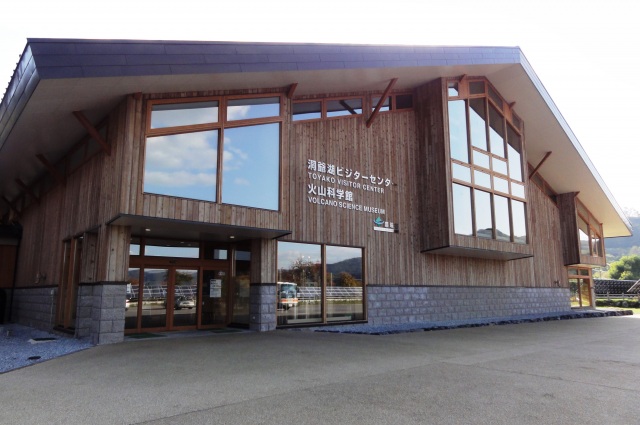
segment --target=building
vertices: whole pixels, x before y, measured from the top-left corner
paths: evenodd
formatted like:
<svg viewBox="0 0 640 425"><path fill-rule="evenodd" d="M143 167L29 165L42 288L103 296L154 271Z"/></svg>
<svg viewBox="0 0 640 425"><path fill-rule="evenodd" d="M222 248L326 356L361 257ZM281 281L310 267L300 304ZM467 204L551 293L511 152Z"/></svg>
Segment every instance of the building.
<svg viewBox="0 0 640 425"><path fill-rule="evenodd" d="M118 342L128 333L240 325L264 332L278 327L362 322L379 323L465 319L570 310L572 301L582 306L593 304L591 267L605 265L603 238L629 235L631 226L518 47L460 47L30 39L0 105L1 286L7 295L5 317L33 326L63 330L99 343Z"/></svg>

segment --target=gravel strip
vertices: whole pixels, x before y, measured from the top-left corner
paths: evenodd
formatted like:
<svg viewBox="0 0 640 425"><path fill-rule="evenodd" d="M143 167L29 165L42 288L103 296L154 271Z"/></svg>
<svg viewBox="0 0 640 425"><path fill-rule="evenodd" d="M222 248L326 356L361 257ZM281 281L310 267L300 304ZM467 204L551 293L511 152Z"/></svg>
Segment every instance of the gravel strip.
<svg viewBox="0 0 640 425"><path fill-rule="evenodd" d="M0 328L0 374L16 369L89 348L93 346L88 340L73 338L69 336L63 336L45 331L39 330L16 324L2 324Z"/></svg>
<svg viewBox="0 0 640 425"><path fill-rule="evenodd" d="M508 317L460 320L456 321L421 322L381 325L362 324L346 325L342 325L307 328L310 330L318 332L323 332L376 335L383 335L412 332L441 330L498 325L538 322L556 320L565 320L598 317L623 316L633 314L631 310L617 311L590 310L592 311L561 312L545 314L525 315Z"/></svg>

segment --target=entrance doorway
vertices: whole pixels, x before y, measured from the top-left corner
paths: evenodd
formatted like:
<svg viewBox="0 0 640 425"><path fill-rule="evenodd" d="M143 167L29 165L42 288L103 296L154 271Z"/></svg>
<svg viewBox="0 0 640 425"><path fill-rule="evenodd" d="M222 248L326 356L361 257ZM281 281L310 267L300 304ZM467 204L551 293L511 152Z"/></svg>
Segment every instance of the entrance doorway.
<svg viewBox="0 0 640 425"><path fill-rule="evenodd" d="M571 300L571 307L577 308L588 307L594 307L594 299L591 268L569 268L568 271L569 283Z"/></svg>
<svg viewBox="0 0 640 425"><path fill-rule="evenodd" d="M126 295L125 333L132 333L214 328L232 325L249 326L249 289L250 251L240 245L158 240L141 241L137 238L132 238L130 265Z"/></svg>

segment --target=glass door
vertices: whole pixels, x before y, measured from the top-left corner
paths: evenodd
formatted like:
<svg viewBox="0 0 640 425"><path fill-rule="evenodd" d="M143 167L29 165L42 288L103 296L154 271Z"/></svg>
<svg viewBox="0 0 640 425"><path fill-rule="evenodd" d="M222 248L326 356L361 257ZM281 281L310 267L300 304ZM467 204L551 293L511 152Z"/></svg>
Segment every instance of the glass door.
<svg viewBox="0 0 640 425"><path fill-rule="evenodd" d="M171 328L190 327L196 327L197 323L198 289L198 270L182 269L176 269L173 274L172 290L169 291L173 297L167 297L168 305L173 305L173 309L169 309L169 313L172 317L171 324Z"/></svg>
<svg viewBox="0 0 640 425"><path fill-rule="evenodd" d="M207 327L224 326L229 323L229 304L228 271L225 269L220 268L213 270L203 270L202 274L203 276L202 281L200 303L201 310L200 313L200 323L201 327Z"/></svg>

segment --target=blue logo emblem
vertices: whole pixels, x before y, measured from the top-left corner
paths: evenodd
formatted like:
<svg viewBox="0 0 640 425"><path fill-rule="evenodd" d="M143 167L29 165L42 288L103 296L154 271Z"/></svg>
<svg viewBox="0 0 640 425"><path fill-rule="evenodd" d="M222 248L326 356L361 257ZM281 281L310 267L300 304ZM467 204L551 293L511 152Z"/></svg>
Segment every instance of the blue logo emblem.
<svg viewBox="0 0 640 425"><path fill-rule="evenodd" d="M374 221L374 225L375 224L378 226L382 226L384 225L384 221L381 217L377 217Z"/></svg>

